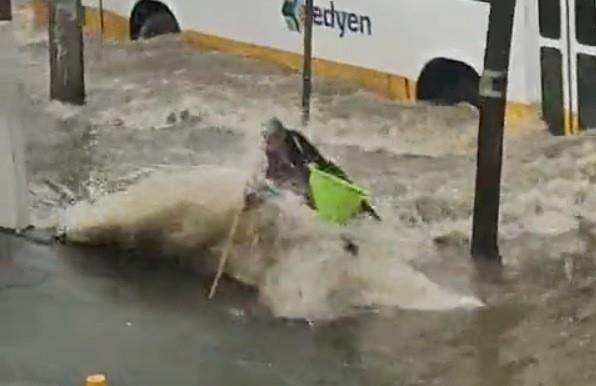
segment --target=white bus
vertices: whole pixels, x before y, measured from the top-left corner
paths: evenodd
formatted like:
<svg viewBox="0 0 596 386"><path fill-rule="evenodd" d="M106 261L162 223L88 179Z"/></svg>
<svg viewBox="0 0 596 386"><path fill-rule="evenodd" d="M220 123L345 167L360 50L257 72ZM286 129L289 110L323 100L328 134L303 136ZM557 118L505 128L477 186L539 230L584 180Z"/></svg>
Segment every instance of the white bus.
<svg viewBox="0 0 596 386"><path fill-rule="evenodd" d="M340 77L350 79L389 98L409 101L422 100L453 103L465 101L477 106L479 76L482 72L490 5L490 0L315 0L313 54L315 58L314 75ZM508 127L520 126L526 119L537 116L544 119L554 135L571 134L596 126L596 0L517 0L510 66L507 112ZM117 39L148 38L162 33L180 32L188 43L274 62L297 69L301 68L302 36L286 18L289 0L84 0L86 29ZM32 0L37 18L43 24L46 0Z"/></svg>

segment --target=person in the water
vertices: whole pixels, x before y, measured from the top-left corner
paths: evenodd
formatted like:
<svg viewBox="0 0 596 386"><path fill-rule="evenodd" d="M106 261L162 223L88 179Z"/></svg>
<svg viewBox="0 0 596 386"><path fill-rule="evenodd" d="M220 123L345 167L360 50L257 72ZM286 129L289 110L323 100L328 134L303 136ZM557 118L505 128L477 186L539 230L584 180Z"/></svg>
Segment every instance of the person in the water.
<svg viewBox="0 0 596 386"><path fill-rule="evenodd" d="M310 170L308 165L314 163L319 169L336 176L348 182L352 182L343 170L335 164L323 157L319 151L299 132L286 128L278 118L272 118L266 124L263 133L267 163L265 175L265 183L261 182L247 187L245 194L245 211L258 206L264 201L266 196L279 189L288 190L305 199L306 204L312 209L316 210L311 194L309 184ZM346 234L341 236L344 245L344 249L354 256L358 255L360 249ZM376 220L381 221L380 217L368 202L363 201L360 213L366 213Z"/></svg>
<svg viewBox="0 0 596 386"><path fill-rule="evenodd" d="M279 119L273 118L265 124L264 137L267 162L266 178L273 182L279 188L289 190L305 199L308 206L316 210L310 191L309 184L310 169L307 165L314 163L319 169L336 176L350 183L352 182L344 171L338 166L321 155L317 148L307 140L305 136L295 130L286 128ZM365 213L380 222L380 217L367 201L362 201L361 212Z"/></svg>

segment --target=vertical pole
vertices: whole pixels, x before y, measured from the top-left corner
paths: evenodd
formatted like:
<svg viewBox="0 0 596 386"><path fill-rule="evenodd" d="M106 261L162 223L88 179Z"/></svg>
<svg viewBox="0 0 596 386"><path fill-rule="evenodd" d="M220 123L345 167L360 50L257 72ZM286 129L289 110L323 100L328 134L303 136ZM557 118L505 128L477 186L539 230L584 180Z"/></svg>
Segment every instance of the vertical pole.
<svg viewBox="0 0 596 386"><path fill-rule="evenodd" d="M477 157L477 168L473 223L473 230L471 251L473 258L490 260L500 262L501 258L498 246L498 230L503 140L510 51L515 9L515 0L492 0L491 3L483 74L480 83L479 91L481 99Z"/></svg>
<svg viewBox="0 0 596 386"><path fill-rule="evenodd" d="M100 20L100 29L101 39L103 42L105 26L104 17L104 13L103 0L99 0L99 4Z"/></svg>
<svg viewBox="0 0 596 386"><path fill-rule="evenodd" d="M0 21L11 21L12 19L12 9L11 0L0 0Z"/></svg>
<svg viewBox="0 0 596 386"><path fill-rule="evenodd" d="M25 142L23 132L24 107L27 103L22 99L23 91L21 83L22 68L12 22L0 21L0 227L18 232L23 230L29 226L29 207L25 160Z"/></svg>
<svg viewBox="0 0 596 386"><path fill-rule="evenodd" d="M312 37L313 15L313 6L314 8L313 0L306 0L305 5L304 37L303 70L303 81L302 104L302 120L303 126L307 125L310 119L311 80L312 78Z"/></svg>
<svg viewBox="0 0 596 386"><path fill-rule="evenodd" d="M49 0L49 40L50 62L50 99L77 105L85 104L85 92L82 23L82 9L81 0Z"/></svg>

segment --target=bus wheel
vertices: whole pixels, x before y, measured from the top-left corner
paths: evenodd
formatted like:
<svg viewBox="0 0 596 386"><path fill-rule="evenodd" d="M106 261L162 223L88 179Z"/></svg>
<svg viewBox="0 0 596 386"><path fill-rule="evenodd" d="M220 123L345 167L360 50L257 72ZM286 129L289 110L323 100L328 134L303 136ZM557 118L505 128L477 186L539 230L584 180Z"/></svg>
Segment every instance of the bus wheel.
<svg viewBox="0 0 596 386"><path fill-rule="evenodd" d="M156 36L165 34L176 33L180 32L177 22L171 14L167 12L158 12L148 17L139 30L138 37L142 39L149 39Z"/></svg>
<svg viewBox="0 0 596 386"><path fill-rule="evenodd" d="M479 76L471 67L461 62L440 58L442 59L436 59L428 63L423 70L417 83L417 99L432 102L438 104L448 105L466 102L476 107L479 107Z"/></svg>

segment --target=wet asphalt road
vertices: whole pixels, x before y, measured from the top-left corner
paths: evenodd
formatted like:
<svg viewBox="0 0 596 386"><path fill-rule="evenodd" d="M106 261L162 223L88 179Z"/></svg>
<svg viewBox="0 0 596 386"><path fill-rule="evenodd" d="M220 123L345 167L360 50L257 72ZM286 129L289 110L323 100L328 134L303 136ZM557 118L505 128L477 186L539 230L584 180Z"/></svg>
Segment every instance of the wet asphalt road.
<svg viewBox="0 0 596 386"><path fill-rule="evenodd" d="M350 346L350 322L338 329L332 326L312 327L305 323L276 321L258 308L254 295L231 285L224 286L214 302L206 300L206 282L182 273L155 269L149 265L105 263L113 256L86 251L32 244L12 236L0 235L0 385L22 386L39 385L49 386L82 385L88 373L102 372L107 374L110 386L155 385L348 385L377 384L376 375L362 366L361 357Z"/></svg>

